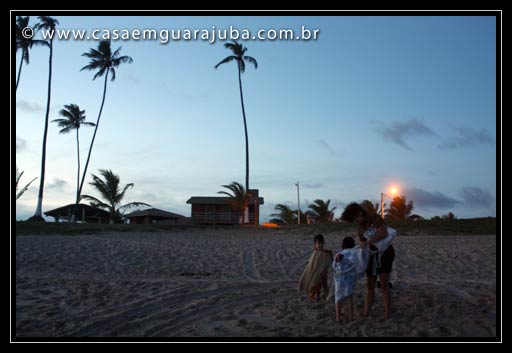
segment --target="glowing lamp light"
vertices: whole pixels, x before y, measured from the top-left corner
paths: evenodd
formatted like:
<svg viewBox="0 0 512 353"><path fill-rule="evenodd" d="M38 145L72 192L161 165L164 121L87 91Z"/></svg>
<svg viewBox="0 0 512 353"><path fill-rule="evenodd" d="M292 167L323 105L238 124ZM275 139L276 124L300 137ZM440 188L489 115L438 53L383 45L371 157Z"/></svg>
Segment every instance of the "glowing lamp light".
<svg viewBox="0 0 512 353"><path fill-rule="evenodd" d="M384 218L384 198L385 196L389 197L393 197L397 195L398 193L398 189L396 186L392 186L389 190L389 192L387 193L382 192L381 195L381 217Z"/></svg>

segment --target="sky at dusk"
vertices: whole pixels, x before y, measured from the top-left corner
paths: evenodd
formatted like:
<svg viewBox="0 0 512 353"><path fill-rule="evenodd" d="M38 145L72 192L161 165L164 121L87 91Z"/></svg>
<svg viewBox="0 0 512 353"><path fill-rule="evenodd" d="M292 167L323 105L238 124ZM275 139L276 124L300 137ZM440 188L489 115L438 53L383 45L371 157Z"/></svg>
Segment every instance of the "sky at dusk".
<svg viewBox="0 0 512 353"><path fill-rule="evenodd" d="M382 193L395 184L406 199L414 202L414 213L427 217L453 212L457 218L496 216L496 20L494 16L350 16L198 17L106 16L80 17L60 16L58 12L50 15L60 22L59 29L170 29L250 29L318 29L318 39L306 41L265 40L243 40L247 53L258 61L258 68L248 65L242 77L250 147L250 186L259 189L266 202L262 209L262 221L270 219L276 204L281 203L297 208L296 181L300 182L301 209L316 199L330 199L337 218L347 203L367 199L378 202ZM235 181L245 184L245 143L236 64L232 62L214 69L215 65L231 53L223 47L224 41L186 40L168 41L112 40L112 47L133 58L133 63L121 65L116 71L116 80L108 83L106 99L83 194L98 195L88 183L99 169L110 169L120 176L122 184L135 183L127 193L125 202L142 201L164 210L190 216L190 206L185 202L192 196L216 196L222 185ZM39 177L48 77L48 48L34 47L30 53L30 64L23 66L19 87L15 94L16 166L25 172L20 183ZM79 70L89 62L82 54L99 45L95 40L54 40L51 120L60 118L58 112L66 104L76 104L86 111L87 121L96 122L103 91L103 78L92 80L94 72ZM55 122L49 126L43 212L74 202L76 187L76 134L61 135ZM26 219L35 213L39 180L16 202L16 219ZM80 132L82 166L85 162L93 129L85 126ZM21 56L18 52L11 73L17 73ZM38 21L36 17L30 17L31 25Z"/></svg>

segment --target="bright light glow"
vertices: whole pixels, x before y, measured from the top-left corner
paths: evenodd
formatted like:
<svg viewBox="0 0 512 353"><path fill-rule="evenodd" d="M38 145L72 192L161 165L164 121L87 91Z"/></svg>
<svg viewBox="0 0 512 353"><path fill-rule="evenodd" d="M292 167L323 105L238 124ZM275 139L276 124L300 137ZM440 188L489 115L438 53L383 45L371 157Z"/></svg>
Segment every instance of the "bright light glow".
<svg viewBox="0 0 512 353"><path fill-rule="evenodd" d="M390 190L390 194L392 195L396 195L398 192L397 188L396 187L392 187Z"/></svg>

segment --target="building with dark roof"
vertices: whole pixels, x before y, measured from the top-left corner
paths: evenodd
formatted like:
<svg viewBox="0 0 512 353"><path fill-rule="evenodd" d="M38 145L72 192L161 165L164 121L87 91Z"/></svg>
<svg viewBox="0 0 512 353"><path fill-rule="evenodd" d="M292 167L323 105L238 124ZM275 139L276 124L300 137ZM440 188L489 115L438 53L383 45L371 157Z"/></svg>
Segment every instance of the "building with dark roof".
<svg viewBox="0 0 512 353"><path fill-rule="evenodd" d="M221 197L215 196L211 197L201 196L193 196L186 202L191 205L191 219L193 223L200 224L236 225L240 223L240 217L241 215L232 211L228 203L229 197ZM254 196L250 198L248 208L248 215L242 219L242 223L251 224L259 224L260 206L264 204L264 198L259 197L259 190L251 188L250 193Z"/></svg>
<svg viewBox="0 0 512 353"><path fill-rule="evenodd" d="M148 209L135 211L123 216L129 220L130 224L182 224L186 222L186 217L182 215L154 208Z"/></svg>
<svg viewBox="0 0 512 353"><path fill-rule="evenodd" d="M78 204L76 210L76 221L80 221L86 223L108 223L110 218L110 214L106 211L86 204ZM70 204L45 212L44 211L45 216L54 217L56 222L65 221L69 221L75 209L75 204Z"/></svg>

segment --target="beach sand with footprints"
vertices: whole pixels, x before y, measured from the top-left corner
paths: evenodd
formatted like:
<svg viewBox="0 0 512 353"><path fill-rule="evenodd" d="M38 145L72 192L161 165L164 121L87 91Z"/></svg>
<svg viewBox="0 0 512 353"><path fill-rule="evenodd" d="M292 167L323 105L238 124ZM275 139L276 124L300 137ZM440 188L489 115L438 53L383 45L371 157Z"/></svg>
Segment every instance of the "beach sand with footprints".
<svg viewBox="0 0 512 353"><path fill-rule="evenodd" d="M16 304L15 308L16 336L93 337L355 337L360 341L364 337L496 337L496 235L440 235L398 236L394 242L396 257L392 274L392 311L390 320L383 321L382 297L378 289L371 317L364 318L360 316L366 279L360 280L355 293L356 318L351 322L336 323L333 301L313 301L297 290L298 281L312 250L313 233L299 230L237 228L195 228L143 233L119 232L78 235L24 235L16 237ZM324 233L327 249L338 250L345 233Z"/></svg>

